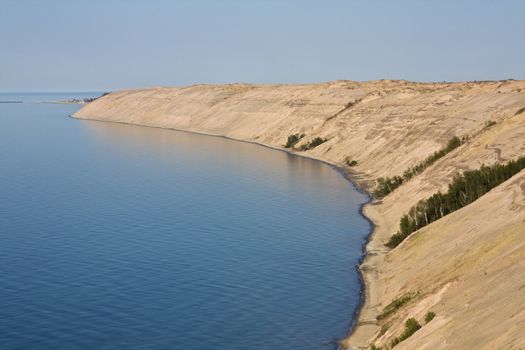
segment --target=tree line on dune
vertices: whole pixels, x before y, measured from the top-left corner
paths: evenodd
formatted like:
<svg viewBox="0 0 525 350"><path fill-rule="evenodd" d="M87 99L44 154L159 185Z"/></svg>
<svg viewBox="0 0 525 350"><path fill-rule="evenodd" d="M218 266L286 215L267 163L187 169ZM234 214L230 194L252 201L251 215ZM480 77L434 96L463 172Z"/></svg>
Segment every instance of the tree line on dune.
<svg viewBox="0 0 525 350"><path fill-rule="evenodd" d="M507 180L525 168L525 156L516 160L512 160L505 164L495 164L491 166L483 166L479 169L470 171L466 171L462 174L455 176L446 193L439 192L426 199L419 201L416 205L412 207L408 213L401 218L399 231L391 237L386 246L393 248L398 245L412 233L425 226L473 202L489 191Z"/></svg>
<svg viewBox="0 0 525 350"><path fill-rule="evenodd" d="M371 193L378 198L382 198L389 194L402 184L421 172L441 158L467 141L467 137L460 138L456 136L450 139L445 147L435 152L416 165L406 170L402 176L397 176L382 178L384 177L378 178L376 189Z"/></svg>

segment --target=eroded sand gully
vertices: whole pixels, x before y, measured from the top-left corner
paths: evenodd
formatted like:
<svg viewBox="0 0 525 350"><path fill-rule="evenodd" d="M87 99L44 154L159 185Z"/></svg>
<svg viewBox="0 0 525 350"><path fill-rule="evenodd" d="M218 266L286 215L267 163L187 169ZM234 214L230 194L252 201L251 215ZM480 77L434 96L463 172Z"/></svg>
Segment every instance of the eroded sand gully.
<svg viewBox="0 0 525 350"><path fill-rule="evenodd" d="M79 118L128 123L220 135L281 148L290 134L305 133L298 146L316 137L328 138L327 142L311 150L298 153L344 167L346 159L357 160L357 166L347 169L358 184L370 190L377 177L399 175L445 145L454 136L469 136L468 141L401 186L381 201L375 201L365 207L364 213L376 224L366 249L368 253L361 267L366 287L366 299L353 334L343 342L344 346L359 348L373 343L378 346L386 345L402 331L407 318L414 317L424 324L423 317L429 311L435 312L437 317L395 349L518 349L525 346L525 192L525 170L516 175L475 202L419 231L391 252L383 244L397 229L400 217L420 200L446 188L453 176L459 172L499 161L503 162L525 154L525 81L508 81L453 83L415 83L403 81L382 81L362 82L337 81L328 83L307 85L198 85L181 88L153 88L121 91L109 94L84 107L73 116ZM386 320L376 321L377 314L392 301L408 292L416 296ZM496 123L487 128L488 121Z"/></svg>

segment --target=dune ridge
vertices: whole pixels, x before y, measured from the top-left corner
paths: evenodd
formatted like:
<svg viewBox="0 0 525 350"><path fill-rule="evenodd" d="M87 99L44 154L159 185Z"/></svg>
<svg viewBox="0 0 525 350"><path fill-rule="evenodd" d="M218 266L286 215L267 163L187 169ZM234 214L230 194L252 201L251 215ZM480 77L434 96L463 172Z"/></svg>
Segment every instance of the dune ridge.
<svg viewBox="0 0 525 350"><path fill-rule="evenodd" d="M457 173L497 162L504 162L525 155L525 81L502 81L447 83L422 83L383 80L366 82L339 81L317 84L291 85L253 85L247 84L199 85L177 88L160 87L114 92L95 100L74 114L76 118L136 124L219 135L281 148L291 134L306 134L295 147L299 148L316 137L328 140L311 150L295 152L339 166L349 172L356 183L370 191L379 177L399 175L444 146L454 136L469 138L466 142L412 178L381 200L374 200L364 208L364 214L374 222L375 228L366 247L367 255L361 267L366 288L365 302L352 335L341 342L343 347L365 350L369 345L388 346L393 338L402 333L406 319L413 316L424 326L406 340L397 345L395 349L517 349L525 347L525 242L525 170L519 173L473 203L419 230L392 251L383 245L397 229L400 217L419 201L446 187ZM407 294L412 296L408 302L386 318L377 321L377 317L389 303ZM426 325L423 318L428 311L435 311L436 317ZM358 164L348 168L346 160L355 160Z"/></svg>

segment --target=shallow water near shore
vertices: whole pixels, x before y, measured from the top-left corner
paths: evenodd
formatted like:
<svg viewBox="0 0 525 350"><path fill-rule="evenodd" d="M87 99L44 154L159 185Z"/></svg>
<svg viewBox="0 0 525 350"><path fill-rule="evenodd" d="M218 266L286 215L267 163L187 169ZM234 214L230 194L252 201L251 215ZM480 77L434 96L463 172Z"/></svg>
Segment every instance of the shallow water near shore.
<svg viewBox="0 0 525 350"><path fill-rule="evenodd" d="M362 254L362 246L370 229L369 223L359 213L360 204L368 200L335 170L326 164L257 145L220 138L176 131L67 118L80 106L42 104L33 102L93 96L82 94L0 94L0 100L23 100L22 104L0 104L0 335L0 349L40 348L72 349L334 349L336 340L345 336L360 300L360 285L356 267Z"/></svg>

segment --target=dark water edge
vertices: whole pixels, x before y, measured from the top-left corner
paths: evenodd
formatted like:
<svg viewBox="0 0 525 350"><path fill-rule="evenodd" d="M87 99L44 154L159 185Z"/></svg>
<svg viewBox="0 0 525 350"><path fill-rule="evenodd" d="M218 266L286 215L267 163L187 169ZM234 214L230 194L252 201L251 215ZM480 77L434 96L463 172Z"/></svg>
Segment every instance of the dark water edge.
<svg viewBox="0 0 525 350"><path fill-rule="evenodd" d="M354 274L358 279L356 285L357 293L351 291L353 288L344 287L343 294L346 295L345 299L350 298L353 300L342 309L337 310L337 307L334 308L335 304L331 306L329 305L339 299L330 300L334 297L327 295L318 301L312 300L313 304L310 302L311 305L304 304L305 306L309 307L314 306L312 310L318 309L322 312L317 316L313 315L314 319L318 318L321 321L323 317L325 317L329 314L325 313L332 307L333 311L331 311L332 315L337 316L336 319L339 319L336 326L330 326L329 328L325 328L325 332L334 334L335 333L341 334L335 338L331 338L331 340L324 338L319 344L320 339L316 340L312 343L308 344L310 342L315 338L308 340L308 334L311 331L317 331L323 329L321 322L314 328L307 328L312 326L306 326L301 329L302 332L306 332L303 334L307 337L299 336L300 341L294 345L293 340L289 339L276 337L273 340L270 336L270 334L264 338L266 344L258 343L257 344L257 340L250 340L250 336L251 335L247 334L245 342L240 348L245 348L249 343L250 348L257 349L279 349L283 348L284 349L295 348L299 343L303 349L333 349L337 348L337 338L342 337L345 332L344 329L348 330L352 328L356 321L355 315L357 315L361 304L362 303L363 293L362 277L360 275L359 269L357 268L363 259L364 245L370 232L370 226L371 228L370 222L366 218L367 224L365 225L360 224L351 230L354 230L359 227L359 232L360 241L357 236L351 240L353 240L350 246L346 246L350 243L344 243L344 246L340 246L338 249L346 253L344 255L350 254L350 256L354 256L359 259L357 259L349 266L338 264L339 266L336 268L341 271L338 272L334 270L335 266L331 267L330 269L325 272L332 274L334 274L334 277L339 275L338 279L343 278L343 280L339 280L334 286L338 284L340 286L336 287L339 289L343 288L343 286L348 284L348 281L345 281L346 278L342 276L346 275L346 273L341 274L342 271L348 271L353 270L352 267L356 268L355 269ZM174 138L178 138L182 137L183 139L187 138L182 136L178 137L177 134L171 134L161 131L160 133L154 132L144 131L142 126L130 125L131 128L123 128L125 129L119 127L107 126L107 124L116 124L114 123L110 123L104 122L106 123L95 122L88 120L77 120L79 119L74 120L67 118L65 118L74 121L77 123L69 123L70 127L65 128L64 130L68 130L68 133L72 131L74 135L75 129L80 129L80 130L84 129L89 130L89 134L86 134L87 136L96 135L97 139L95 140L93 145L99 147L98 144L102 145L105 144L111 145L112 144L116 144L112 146L112 150L116 146L119 148L125 147L126 143L134 147L133 148L140 152L145 154L149 154L150 150L154 150L159 147L157 147L155 142L151 140L147 141L151 144L145 145L147 149L143 149L138 142L143 142L136 137L132 135L137 135L141 137L142 134L146 135L157 135L163 138L167 137L171 139ZM292 177L294 182L299 182L299 183L303 182L302 178L306 179L309 178L311 179L307 181L312 185L317 186L317 181L320 181L322 179L321 177L317 180L314 178L321 176L325 176L317 173L320 171L314 169L318 166L313 167L308 164L318 163L323 165L320 169L325 166L329 166L332 170L338 172L339 176L343 176L346 180L350 180L351 186L356 192L358 191L363 194L362 190L355 186L355 184L351 181L351 177L342 169L329 163L314 159L308 159L305 157L295 154L291 154L285 150L276 149L287 153L287 157L290 157L291 163L296 163L304 169L299 171L305 171L311 175L305 174L301 174L301 176L297 178L294 176ZM236 149L242 149L241 153L238 153L239 151L234 152L240 155L246 153L247 158L246 159L247 161L256 163L272 161L272 159L277 158L281 158L275 154L275 156L270 153L266 154L265 152L259 151L254 152L250 151L244 146L238 143L239 140L234 140L238 141L229 145L223 145L233 150ZM212 343L206 345L206 340L204 339L208 339L211 337L217 338L218 337L225 337L223 344L220 348L228 348L228 341L235 338L228 339L228 336L225 334L212 334L205 330L206 334L202 334L203 338L198 346L194 343L189 343L185 344L185 347L194 349L201 348L202 344L202 348L211 349L216 348L214 347L218 346L213 344L218 344L223 340L218 339L219 343L215 343L218 341L216 340L212 341ZM138 347L142 348L146 345L146 348L166 348L160 344L160 342L158 346L153 345L156 343L151 343L147 345L149 343L142 343L142 345L139 343L130 343L135 345L129 345L129 349L130 348L134 348ZM307 316L301 316L299 314L292 318L295 320L292 322L287 321L288 323L282 325L287 328L288 326L292 327L295 322L296 326L300 324L304 321L304 317L309 317ZM197 144L203 143L206 144L216 144L222 147L222 142L208 141L210 135L207 135L205 139L204 138L200 139L196 139ZM52 106L43 108L46 110L50 110L55 107L57 111L69 110L71 111L75 109L75 106L58 106L56 107ZM315 242L319 243L319 249L323 249L323 240L324 240L330 237L325 235L315 238ZM366 203L363 199L358 202L355 211L362 215L362 208ZM5 323L0 322L0 330L8 329L10 322L8 316L8 320L3 322ZM309 296L311 292L305 289L303 294L302 292L300 298L305 298L305 301L308 300ZM250 157L255 156L258 154L264 155L264 158L258 159L260 160L255 160ZM314 189L310 188L311 191L313 191L312 194L316 193L316 196L321 194L319 191L324 187L320 187L319 190ZM352 315L344 317L346 312L343 310L349 308L353 313ZM7 348L7 349L11 348L8 343L0 341L0 345L3 344L2 348ZM315 223L315 221L311 221L311 219L306 216L301 222L303 225L306 218L310 219L306 221L307 225L310 225L309 222ZM77 148L73 142L71 149L72 150L68 150L68 153L75 152ZM290 191L294 187L300 186L295 184L292 188L288 187L283 187L283 191ZM5 211L0 210L0 224L2 224L2 215L5 215ZM4 115L4 111L0 109L0 123L2 123L2 118ZM339 223L335 222L331 222L330 225L334 224L338 225L343 224L340 228L344 227L343 221L339 224ZM261 324L262 329L257 331L256 333L264 332L265 325ZM2 178L0 173L0 188L6 184L1 182ZM301 206L302 199L298 198L297 205ZM160 197L161 203L165 200L169 200L169 196L167 196L166 199ZM325 254L329 251L322 251L316 250L317 253L321 253ZM73 346L69 348L77 348L82 349L87 347ZM162 157L158 159L161 159L165 156L156 154L154 157ZM47 124L43 119L42 126L45 128ZM274 169L279 172L287 169L281 169L281 170L277 167ZM4 296L2 289L0 286L0 296ZM304 234L300 234L303 236L308 235L308 231L304 231ZM93 143L91 136L87 140L91 143ZM279 319L272 317L272 321L279 321ZM265 145L258 144L259 146L263 146L267 148L272 148ZM0 255L5 252L0 247ZM178 336L184 336L185 334L179 332ZM98 129L102 130L108 130L101 133L99 132ZM299 161L299 159L307 159L307 162L303 161ZM225 139L226 142L229 142L228 138L218 137ZM119 347L118 342L112 347ZM136 141L133 141L135 144L130 143L135 137ZM294 302L299 301L303 304L304 302L299 300L294 300ZM203 157L197 157L196 161L200 161L198 160ZM313 172L307 171L310 168L312 168ZM191 134L195 134L197 133L187 132L185 133ZM154 180L156 177L155 175L150 179ZM229 348L239 348L236 346L232 346ZM344 238L346 241L345 234L340 238ZM259 310L253 310L258 312L264 310L263 309ZM5 272L1 267L0 272ZM97 131L94 135L91 131ZM0 159L3 155L0 151ZM298 161L292 161L292 159L298 159ZM297 165L293 165L293 169L297 167ZM316 204L314 203L310 203L308 206ZM287 292L282 296L284 297L288 294ZM278 305L279 304L275 305L268 305L273 307ZM351 191L348 195L352 197ZM348 215L354 215L350 213L352 212L348 212ZM322 303L316 307L316 306L314 305L320 303ZM334 332L338 327L340 330ZM177 299L172 302L176 303L178 299ZM61 345L56 348L63 348ZM4 156L10 157L6 153ZM318 200L323 200L320 196ZM165 205L170 205L167 201ZM0 238L4 237L0 233ZM114 136L117 136L117 139L114 139ZM313 160L317 162L310 163ZM81 141L85 143L82 139L80 136ZM308 271L306 270L303 272L308 273ZM231 169L235 170L235 166ZM5 259L2 261L10 261ZM180 301L184 302L184 298ZM2 306L2 302L0 302L0 306ZM307 343L305 345L302 340ZM71 114L71 112L66 114L67 115ZM61 125L61 128L66 126ZM206 171L206 166L203 171ZM370 196L367 196L368 201ZM182 131L175 131L180 133ZM294 172L299 170L297 168ZM300 248L300 244L299 246L295 248ZM313 280L311 281L314 283L316 282ZM245 142L248 143L254 143L252 142ZM327 207L322 210L328 209ZM175 345L179 343L177 343L173 346L178 347ZM174 143L171 140L170 143ZM120 150L119 153L123 153ZM87 159L89 163L89 158L87 158ZM95 181L99 181L96 178ZM125 178L124 181L128 181ZM342 187L341 190L345 190ZM305 197L302 194L301 197ZM354 261L354 258L350 259ZM316 291L313 288L312 291ZM7 305L11 307L13 305ZM30 319L28 322L32 322ZM341 326L345 326L342 329ZM283 332L283 335L287 333ZM275 316L278 317L277 313ZM9 143L7 145L9 148ZM246 171L241 169L240 169L242 171ZM274 176L273 174L269 176ZM339 184L335 186L340 186ZM334 296L338 295L336 293ZM323 304L329 302L325 305ZM282 306L287 306L283 304ZM73 331L75 329L70 329ZM266 281L270 282L271 280ZM356 302L359 300L359 303ZM9 313L6 314L9 316ZM346 326L343 324L346 323ZM78 156L82 156L81 154ZM65 159L67 159L67 155L66 157ZM1 258L0 256L0 260L2 260ZM53 122L52 120L49 121ZM107 132L112 131L109 133ZM136 158L139 160L141 159ZM73 127L73 129L70 128ZM73 141L73 139L70 140ZM321 185L321 183L318 184ZM326 189L329 190L329 188ZM1 197L0 200L1 203ZM355 249L358 248L358 250ZM255 341L255 343L252 342ZM150 128L145 128L148 129ZM153 136L156 137L158 136ZM205 164L207 163L202 163ZM307 203L309 202L304 202ZM327 204L328 206L328 201ZM321 262L323 261L318 261ZM312 276L308 277L309 278ZM273 289L272 292L273 294ZM153 305L155 304L150 304ZM256 339L258 338L253 338Z"/></svg>

